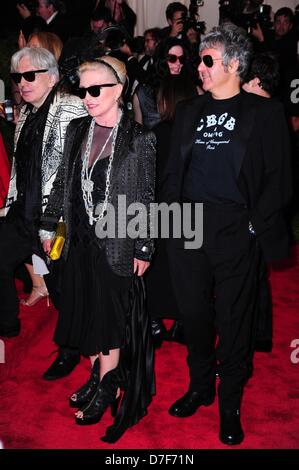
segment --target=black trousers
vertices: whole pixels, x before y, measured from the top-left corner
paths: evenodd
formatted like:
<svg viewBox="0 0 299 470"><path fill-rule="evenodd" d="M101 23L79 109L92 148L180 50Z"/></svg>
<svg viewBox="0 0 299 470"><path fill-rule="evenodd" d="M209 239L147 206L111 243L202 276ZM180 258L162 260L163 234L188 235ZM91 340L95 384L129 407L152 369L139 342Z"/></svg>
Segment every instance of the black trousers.
<svg viewBox="0 0 299 470"><path fill-rule="evenodd" d="M155 243L155 253L149 268L144 277L147 291L147 306L151 319L158 319L169 318L177 320L180 319L177 305L172 285L167 250L168 239L157 239Z"/></svg>
<svg viewBox="0 0 299 470"><path fill-rule="evenodd" d="M22 232L14 223L5 221L0 226L0 325L6 327L14 326L17 322L19 310L19 302L16 290L14 275L16 268L22 263L26 261L28 257L32 255L32 240L25 230L23 234Z"/></svg>
<svg viewBox="0 0 299 470"><path fill-rule="evenodd" d="M271 291L268 272L268 268L266 262L261 255L259 266L259 286L257 308L257 313L256 342L266 342L272 344L273 325L272 314L272 300Z"/></svg>
<svg viewBox="0 0 299 470"><path fill-rule="evenodd" d="M173 281L178 304L184 325L184 331L188 349L188 361L190 377L190 390L201 392L205 397L215 394L215 372L218 367L220 382L218 393L220 410L234 410L240 407L243 388L246 381L248 365L253 342L254 315L257 291L257 267L258 261L257 244L248 229L249 216L247 210L240 206L204 205L203 220L203 246L198 249L184 249L184 239L172 240L169 245L169 256Z"/></svg>

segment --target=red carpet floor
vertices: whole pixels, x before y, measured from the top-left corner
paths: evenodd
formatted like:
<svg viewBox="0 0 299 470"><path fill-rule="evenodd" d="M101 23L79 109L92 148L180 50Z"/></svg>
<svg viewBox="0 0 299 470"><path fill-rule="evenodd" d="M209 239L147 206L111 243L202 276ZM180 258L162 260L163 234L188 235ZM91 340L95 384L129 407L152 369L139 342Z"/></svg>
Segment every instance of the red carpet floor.
<svg viewBox="0 0 299 470"><path fill-rule="evenodd" d="M146 417L137 425L132 428L114 445L104 444L99 438L111 421L109 414L105 414L101 422L93 426L81 427L75 424L72 410L68 405L68 396L87 379L89 362L85 358L69 377L51 383L43 380L40 376L56 356L48 357L55 348L51 340L57 316L55 310L42 301L32 308L23 308L21 314L22 332L19 337L5 341L6 363L0 365L0 405L1 409L0 428L0 440L5 449L192 449L217 449L226 448L218 441L218 417L217 402L207 408L202 408L192 417L185 419L174 419L166 413L171 403L185 392L188 384L188 376L185 362L186 354L185 346L165 342L156 355L156 369L157 393ZM297 262L286 269L273 272L272 283L274 306L274 346L272 354L256 353L254 375L247 385L243 403L243 424L246 438L239 448L244 449L294 449L299 447L299 365L291 362L291 341L299 337L299 250L297 247Z"/></svg>

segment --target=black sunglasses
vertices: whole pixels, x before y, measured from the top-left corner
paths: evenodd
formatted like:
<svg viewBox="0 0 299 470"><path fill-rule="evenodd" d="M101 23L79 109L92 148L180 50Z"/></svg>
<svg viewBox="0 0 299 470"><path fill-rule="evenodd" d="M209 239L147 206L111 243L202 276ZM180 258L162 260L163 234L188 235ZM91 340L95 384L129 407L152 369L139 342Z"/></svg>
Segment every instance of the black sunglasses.
<svg viewBox="0 0 299 470"><path fill-rule="evenodd" d="M101 96L100 95L102 87L103 88L108 87L112 87L117 85L117 83L106 83L108 84L94 85L86 88L82 87L79 87L78 90L78 96L82 99L84 99L86 97L86 93L88 92L90 96L95 97Z"/></svg>
<svg viewBox="0 0 299 470"><path fill-rule="evenodd" d="M29 71L22 73L10 73L10 75L13 81L17 84L21 82L22 76L26 81L31 82L35 81L36 76L35 75L35 74L40 73L44 73L48 71L48 69L43 69L39 70Z"/></svg>
<svg viewBox="0 0 299 470"><path fill-rule="evenodd" d="M176 63L178 59L181 65L185 64L186 59L184 55L178 56L174 54L168 54L167 57L167 61L171 63Z"/></svg>
<svg viewBox="0 0 299 470"><path fill-rule="evenodd" d="M224 60L221 58L214 58L210 55L205 55L203 57L199 56L198 55L197 63L198 67L202 61L208 68L212 68L214 64L214 61L219 60Z"/></svg>

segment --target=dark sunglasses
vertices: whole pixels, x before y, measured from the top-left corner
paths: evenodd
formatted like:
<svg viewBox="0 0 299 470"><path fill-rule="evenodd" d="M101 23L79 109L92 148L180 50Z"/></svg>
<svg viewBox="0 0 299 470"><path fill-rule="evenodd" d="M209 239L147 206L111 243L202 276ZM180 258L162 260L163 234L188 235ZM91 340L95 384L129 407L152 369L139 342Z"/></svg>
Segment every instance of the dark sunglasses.
<svg viewBox="0 0 299 470"><path fill-rule="evenodd" d="M40 70L29 71L22 73L10 73L10 75L13 81L17 84L21 82L22 76L26 81L31 82L35 81L36 76L34 76L38 73L44 73L48 71L48 69L42 69Z"/></svg>
<svg viewBox="0 0 299 470"><path fill-rule="evenodd" d="M103 88L108 87L112 87L117 85L117 83L106 83L108 84L94 85L86 88L82 87L79 87L78 90L78 96L82 99L84 99L86 97L86 93L88 92L90 96L95 97L101 96L100 95L102 87Z"/></svg>
<svg viewBox="0 0 299 470"><path fill-rule="evenodd" d="M178 59L181 65L185 64L186 59L184 55L178 56L174 54L168 54L167 57L167 61L171 63L176 63Z"/></svg>
<svg viewBox="0 0 299 470"><path fill-rule="evenodd" d="M197 63L198 67L202 61L208 68L212 68L214 64L214 61L219 60L224 60L221 58L214 58L210 55L204 55L203 57L199 56L198 55Z"/></svg>

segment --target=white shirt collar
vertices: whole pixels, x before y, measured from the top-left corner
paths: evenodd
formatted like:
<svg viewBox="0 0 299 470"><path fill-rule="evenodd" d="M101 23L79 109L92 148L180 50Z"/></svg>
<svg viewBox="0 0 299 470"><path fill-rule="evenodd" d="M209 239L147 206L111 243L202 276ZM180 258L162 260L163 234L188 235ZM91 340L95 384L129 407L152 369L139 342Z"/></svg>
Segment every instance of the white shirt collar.
<svg viewBox="0 0 299 470"><path fill-rule="evenodd" d="M55 18L58 13L58 11L54 12L52 16L48 18L46 22L48 23L46 24L50 24L50 22Z"/></svg>

